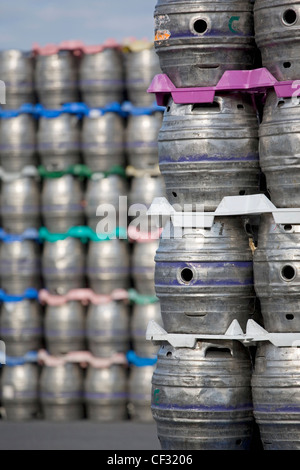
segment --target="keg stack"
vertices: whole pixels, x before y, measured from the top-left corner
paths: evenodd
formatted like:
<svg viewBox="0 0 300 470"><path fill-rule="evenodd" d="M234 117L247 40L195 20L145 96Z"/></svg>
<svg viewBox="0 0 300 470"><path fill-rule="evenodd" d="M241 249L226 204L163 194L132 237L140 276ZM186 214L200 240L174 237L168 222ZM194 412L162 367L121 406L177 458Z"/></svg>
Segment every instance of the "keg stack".
<svg viewBox="0 0 300 470"><path fill-rule="evenodd" d="M149 319L161 323L160 306L154 291L154 255L158 242L158 232L149 240L146 212L154 197L165 195L162 177L158 169L157 135L161 125L163 108L155 104L147 89L154 75L160 71L154 48L142 41L130 41L121 46L110 40L102 46L85 46L77 41L42 47L35 46L31 54L5 53L15 65L14 76L7 83L18 83L8 90L7 103L1 110L0 131L2 241L0 247L2 299L0 321L1 337L7 345L7 364L3 369L3 401L6 419L19 420L42 418L47 420L66 421L86 418L99 421L113 421L127 418L147 422L154 420L150 411L151 395L151 379L158 349L146 342L145 333ZM127 195L131 204L136 204L142 212L138 225L129 228ZM30 86L32 90L25 97L16 95ZM21 61L30 57L30 72ZM7 67L3 58L0 67ZM119 224L115 226L115 214Z"/></svg>

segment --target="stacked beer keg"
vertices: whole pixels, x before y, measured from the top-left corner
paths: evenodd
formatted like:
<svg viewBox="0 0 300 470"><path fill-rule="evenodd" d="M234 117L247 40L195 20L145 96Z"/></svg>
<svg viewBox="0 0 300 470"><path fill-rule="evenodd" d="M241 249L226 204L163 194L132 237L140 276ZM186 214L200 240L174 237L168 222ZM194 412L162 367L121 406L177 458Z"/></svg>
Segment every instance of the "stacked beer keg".
<svg viewBox="0 0 300 470"><path fill-rule="evenodd" d="M152 379L152 412L157 425L158 438L163 449L200 450L244 450L250 448L253 429L251 386L252 368L249 349L237 341L205 339L198 340L194 348L176 348L164 343L159 350L157 366ZM156 293L161 303L161 312L164 329L170 334L223 335L235 318L244 329L247 321L255 316L255 295L253 283L253 260L246 220L241 217L230 215L226 217L215 217L211 228L176 227L170 222L165 225L156 255L155 282ZM166 184L167 199L178 211L213 212L225 196L251 195L260 192L260 176L258 152L258 123L256 111L247 94L234 92L216 93L212 103L195 103L191 100L185 104L176 104L172 96L168 99L159 136L159 165ZM216 85L225 71L254 68L256 59L253 25L253 7L251 2L230 1L226 2L180 1L158 0L155 11L155 45L162 70L177 88L207 87Z"/></svg>
<svg viewBox="0 0 300 470"><path fill-rule="evenodd" d="M108 421L129 418L140 421L151 421L151 378L157 350L146 341L145 332L149 318L160 322L160 306L154 291L154 256L158 237L149 240L143 223L127 233L128 195L131 202L143 207L142 220L153 198L165 194L162 178L158 171L157 136L162 119L162 109L146 91L154 75L161 70L153 46L139 42L138 50L133 44L123 46L108 40L103 46L83 46L79 43L64 43L59 46L35 47L31 54L5 53L0 66L8 85L7 103L1 111L0 128L0 149L2 185L1 198L2 224L0 254L2 299L0 321L1 337L7 345L7 365L3 369L2 379L3 402L7 419L21 420L39 417L51 420L72 420L84 418ZM15 71L10 81L4 73L6 56L12 61L7 68ZM30 74L26 63L30 59ZM79 364L87 364L86 370Z"/></svg>

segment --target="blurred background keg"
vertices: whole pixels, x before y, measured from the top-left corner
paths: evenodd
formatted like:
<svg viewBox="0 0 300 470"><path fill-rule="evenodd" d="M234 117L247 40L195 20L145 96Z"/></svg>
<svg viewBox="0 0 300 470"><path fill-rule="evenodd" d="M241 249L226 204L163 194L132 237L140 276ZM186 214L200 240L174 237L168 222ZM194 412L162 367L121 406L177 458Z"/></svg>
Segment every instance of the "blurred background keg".
<svg viewBox="0 0 300 470"><path fill-rule="evenodd" d="M144 366L131 365L130 368L128 383L128 409L131 420L142 423L153 423L153 417L151 409L151 385L152 377L156 367L155 365L142 365Z"/></svg>
<svg viewBox="0 0 300 470"><path fill-rule="evenodd" d="M86 349L85 332L85 313L86 308L78 301L69 301L62 305L56 306L46 305L44 315L44 337L47 351L52 355L57 355L64 354L75 351L82 351Z"/></svg>
<svg viewBox="0 0 300 470"><path fill-rule="evenodd" d="M33 228L38 229L41 224L40 193L40 184L35 177L27 176L21 176L17 175L9 180L2 180L1 203L2 227L5 231L15 234L21 234L28 228Z"/></svg>
<svg viewBox="0 0 300 470"><path fill-rule="evenodd" d="M81 163L81 119L76 115L58 111L52 115L47 110L41 112L37 135L37 146L40 159L42 164L49 170L54 170L58 171L63 170L74 164Z"/></svg>
<svg viewBox="0 0 300 470"><path fill-rule="evenodd" d="M125 139L127 159L129 164L135 168L140 169L144 169L156 167L158 164L158 143L157 143L159 131L162 125L163 114L162 111L147 112L140 108L130 110L125 131Z"/></svg>
<svg viewBox="0 0 300 470"><path fill-rule="evenodd" d="M147 241L134 243L133 247L131 268L132 272L132 277L134 284L134 286L138 292L143 295L155 295L155 286L154 282L155 268L155 263L154 259L159 245L159 240L149 240Z"/></svg>
<svg viewBox="0 0 300 470"><path fill-rule="evenodd" d="M220 2L216 0L208 4L205 0L190 0L183 2L179 0L158 0L154 11L155 25L155 49L158 55L161 69L171 80L176 87L195 87L216 85L226 70L246 70L254 67L255 59L255 50L253 16L253 5L251 1L230 0Z"/></svg>
<svg viewBox="0 0 300 470"><path fill-rule="evenodd" d="M126 289L130 288L130 257L129 246L126 240L122 240L117 238L115 239L100 241L90 241L89 243L86 262L86 273L89 285L97 294L102 294L109 295L114 290L119 288Z"/></svg>
<svg viewBox="0 0 300 470"><path fill-rule="evenodd" d="M35 85L39 103L49 109L55 109L59 108L64 104L79 101L78 74L79 59L72 51L64 50L59 50L52 54L39 54L36 56L35 75Z"/></svg>
<svg viewBox="0 0 300 470"><path fill-rule="evenodd" d="M84 209L87 221L87 225L97 232L97 225L102 220L106 221L107 220L119 227L121 226L125 228L128 224L127 217L127 203L122 205L120 202L120 197L127 197L128 191L128 184L125 178L114 174L105 177L100 173L95 173L87 183L85 193L85 205ZM107 213L109 209L109 215Z"/></svg>
<svg viewBox="0 0 300 470"><path fill-rule="evenodd" d="M86 334L88 350L96 357L109 357L118 352L125 353L128 351L130 338L129 323L129 306L122 302L112 301L108 303L97 305L90 303L87 310L86 327Z"/></svg>
<svg viewBox="0 0 300 470"><path fill-rule="evenodd" d="M40 397L42 412L45 420L54 421L74 421L82 419L84 415L83 386L84 380L83 370L77 363L67 363L48 367L47 365L42 367L40 382Z"/></svg>
<svg viewBox="0 0 300 470"><path fill-rule="evenodd" d="M253 318L255 311L255 294L253 284L253 260L248 237L244 229L242 218L236 217L217 217L211 228L204 229L182 228L178 237L175 228L169 223L165 225L155 259L155 282L156 294L161 303L161 313L164 327L168 333L185 333L224 334L234 319L238 321L244 329L249 318Z"/></svg>
<svg viewBox="0 0 300 470"><path fill-rule="evenodd" d="M300 11L300 5L299 1L279 0L272 1L268 0L256 0L254 4L254 13L255 41L261 53L262 60L262 64L279 81L299 79L300 73L299 59L300 57L299 49L300 33L299 19Z"/></svg>
<svg viewBox="0 0 300 470"><path fill-rule="evenodd" d="M158 302L143 305L139 304L134 304L133 306L130 325L131 334L133 349L137 356L145 358L146 357L150 358L157 355L159 348L156 344L155 346L151 341L146 340L146 332L148 325L151 320L162 326L161 312L160 303Z"/></svg>
<svg viewBox="0 0 300 470"><path fill-rule="evenodd" d="M38 393L39 389L39 368L38 364L26 363L25 364L9 366L7 365L3 367L1 380L2 382L2 403L5 410L6 419L10 421L31 421L37 417L40 410Z"/></svg>
<svg viewBox="0 0 300 470"><path fill-rule="evenodd" d="M107 47L103 46L94 52L88 50L82 56L79 69L79 85L83 101L90 107L102 107L113 102L117 102L122 103L124 98L124 74L123 59L120 47Z"/></svg>
<svg viewBox="0 0 300 470"><path fill-rule="evenodd" d="M31 240L16 240L0 244L0 277L2 290L11 295L23 295L24 291L29 287L37 289L41 288L41 265L40 261L41 255L41 249L38 242Z"/></svg>
<svg viewBox="0 0 300 470"><path fill-rule="evenodd" d="M38 162L36 144L36 139L37 121L31 114L21 113L17 113L10 117L7 115L1 116L0 121L0 161L3 169L8 172L17 172L29 165L36 165Z"/></svg>
<svg viewBox="0 0 300 470"><path fill-rule="evenodd" d="M104 112L101 110L91 109L88 115L83 116L81 142L82 150L82 155L84 163L93 171L108 171L115 165L125 166L125 125L124 118L116 112Z"/></svg>
<svg viewBox="0 0 300 470"><path fill-rule="evenodd" d="M168 345L162 346L158 355L157 366L152 379L152 413L157 425L158 438L162 449L173 450L249 450L252 436L253 419L251 389L251 363L248 350L239 342L225 341L204 342L199 341L195 349L183 348L174 348Z"/></svg>
<svg viewBox="0 0 300 470"><path fill-rule="evenodd" d="M41 209L43 221L45 226L50 232L57 233L62 233L66 232L72 227L85 225L85 219L83 203L84 195L83 183L76 177L67 174L57 178L45 178L43 182L41 198Z"/></svg>
<svg viewBox="0 0 300 470"><path fill-rule="evenodd" d="M275 92L269 91L263 109L263 119L259 129L259 149L260 165L265 175L267 184L267 189L273 203L279 208L300 207L300 188L298 174L300 167L298 148L298 134L300 130L300 105L299 98L295 97L289 98L278 98Z"/></svg>
<svg viewBox="0 0 300 470"><path fill-rule="evenodd" d="M84 393L87 414L87 418L93 421L108 422L121 421L127 419L127 369L121 365L113 365L108 368L96 368L91 366L87 368L87 373L85 378Z"/></svg>
<svg viewBox="0 0 300 470"><path fill-rule="evenodd" d="M18 109L23 104L35 102L34 83L34 60L32 52L25 52L16 49L0 50L0 74L1 80L5 83L6 93L6 104L2 106L6 109Z"/></svg>
<svg viewBox="0 0 300 470"><path fill-rule="evenodd" d="M54 242L46 241L44 243L42 255L42 271L44 286L50 293L54 294L63 295L72 289L85 287L85 255L86 251L85 246L79 239L68 237L68 238Z"/></svg>
<svg viewBox="0 0 300 470"><path fill-rule="evenodd" d="M35 300L24 299L24 300L17 302L4 302L1 304L0 317L0 337L5 343L7 356L21 357L30 351L35 351L41 348L43 338L42 311L39 303Z"/></svg>
<svg viewBox="0 0 300 470"><path fill-rule="evenodd" d="M175 104L171 97L164 113L163 122L158 137L159 166L165 182L168 201L172 204L180 204L182 209L186 203L193 205L192 209L200 211L214 211L225 196L233 196L255 194L259 192L260 175L258 145L258 121L256 112L250 99L241 94L223 94L215 97L213 103L202 103L187 105Z"/></svg>
<svg viewBox="0 0 300 470"><path fill-rule="evenodd" d="M271 332L294 332L300 330L300 317L298 313L298 307L300 299L299 292L299 278L298 273L300 266L299 248L300 232L300 225L282 224L276 224L272 216L264 213L261 218L258 235L258 245L254 253L254 285L256 293L260 300L261 310L265 328Z"/></svg>
<svg viewBox="0 0 300 470"><path fill-rule="evenodd" d="M252 391L254 412L254 416L258 425L263 446L263 450L300 450L299 419L300 421L299 396L299 372L300 350L296 347L276 347L272 344L263 342L258 345L255 360L255 366L252 378Z"/></svg>

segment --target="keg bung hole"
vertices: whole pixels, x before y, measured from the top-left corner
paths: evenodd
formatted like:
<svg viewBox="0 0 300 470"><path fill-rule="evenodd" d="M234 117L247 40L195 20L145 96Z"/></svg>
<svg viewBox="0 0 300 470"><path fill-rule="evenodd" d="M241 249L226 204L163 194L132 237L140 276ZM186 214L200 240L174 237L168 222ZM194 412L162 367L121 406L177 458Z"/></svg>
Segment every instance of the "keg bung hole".
<svg viewBox="0 0 300 470"><path fill-rule="evenodd" d="M201 34L205 33L206 32L208 27L207 22L203 19L198 19L194 22L193 27L196 33Z"/></svg>
<svg viewBox="0 0 300 470"><path fill-rule="evenodd" d="M293 227L293 226L289 224L285 224L284 226L284 230L288 232L292 231Z"/></svg>
<svg viewBox="0 0 300 470"><path fill-rule="evenodd" d="M296 12L292 9L288 9L284 11L283 16L283 21L286 25L290 26L294 24L295 24L296 20L297 20L297 16Z"/></svg>
<svg viewBox="0 0 300 470"><path fill-rule="evenodd" d="M175 197L177 197L177 193L176 192L172 192L173 197L177 198Z"/></svg>
<svg viewBox="0 0 300 470"><path fill-rule="evenodd" d="M281 273L281 275L284 280L287 281L291 281L295 278L296 274L296 272L294 267L290 265L286 265L282 268Z"/></svg>
<svg viewBox="0 0 300 470"><path fill-rule="evenodd" d="M180 274L181 275L181 279L184 283L188 283L187 284L191 282L194 276L194 275L193 271L189 268L183 268Z"/></svg>
<svg viewBox="0 0 300 470"><path fill-rule="evenodd" d="M286 319L289 320L293 320L294 319L294 315L292 314L286 314Z"/></svg>
<svg viewBox="0 0 300 470"><path fill-rule="evenodd" d="M170 351L168 351L166 355L168 357L172 357L172 352Z"/></svg>
<svg viewBox="0 0 300 470"><path fill-rule="evenodd" d="M284 62L283 65L284 68L290 68L291 66L291 62Z"/></svg>

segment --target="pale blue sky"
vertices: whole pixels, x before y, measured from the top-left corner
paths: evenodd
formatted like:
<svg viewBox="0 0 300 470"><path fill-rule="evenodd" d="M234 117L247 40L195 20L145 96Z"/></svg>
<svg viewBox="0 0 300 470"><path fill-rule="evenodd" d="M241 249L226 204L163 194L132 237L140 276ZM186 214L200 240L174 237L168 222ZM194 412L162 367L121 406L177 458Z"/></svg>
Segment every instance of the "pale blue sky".
<svg viewBox="0 0 300 470"><path fill-rule="evenodd" d="M50 43L58 43L64 40L76 39L81 40L88 44L101 44L108 38L113 38L120 43L124 38L132 36L138 39L146 38L152 41L154 36L154 23L153 16L156 0L1 0L0 7L0 49L14 48L29 50L34 42L44 45Z"/></svg>

